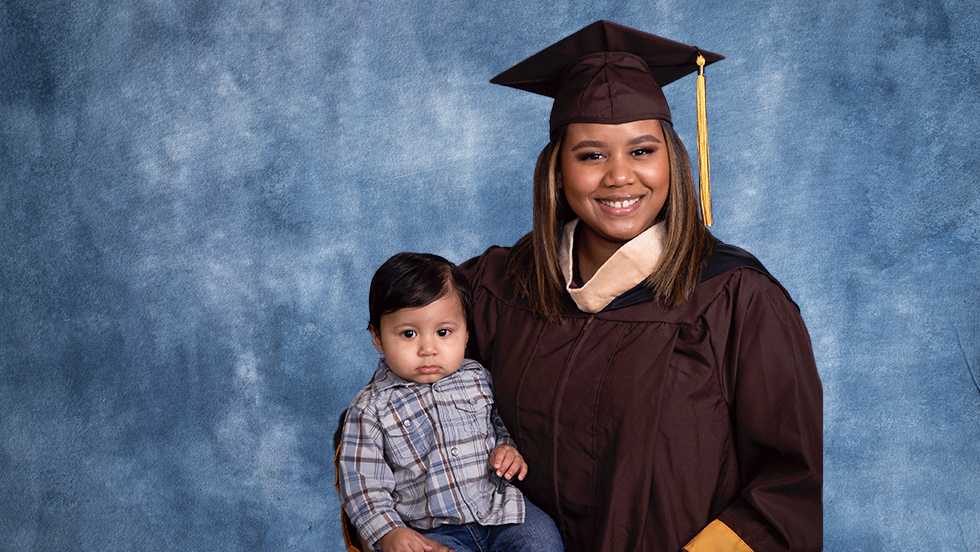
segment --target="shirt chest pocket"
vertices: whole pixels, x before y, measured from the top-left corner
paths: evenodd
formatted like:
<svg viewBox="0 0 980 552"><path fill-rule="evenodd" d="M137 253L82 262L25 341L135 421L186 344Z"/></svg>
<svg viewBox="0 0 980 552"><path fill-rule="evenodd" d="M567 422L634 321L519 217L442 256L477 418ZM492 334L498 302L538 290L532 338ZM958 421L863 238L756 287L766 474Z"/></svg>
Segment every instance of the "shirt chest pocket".
<svg viewBox="0 0 980 552"><path fill-rule="evenodd" d="M476 394L468 397L454 397L450 405L444 409L452 424L460 424L471 428L471 431L482 433L489 433L490 415L493 404L492 398L483 394Z"/></svg>
<svg viewBox="0 0 980 552"><path fill-rule="evenodd" d="M399 408L395 405L390 405L386 413L381 419L386 441L385 452L388 461L393 467L408 468L414 465L424 464L424 459L434 446L432 421L424 410L412 410Z"/></svg>

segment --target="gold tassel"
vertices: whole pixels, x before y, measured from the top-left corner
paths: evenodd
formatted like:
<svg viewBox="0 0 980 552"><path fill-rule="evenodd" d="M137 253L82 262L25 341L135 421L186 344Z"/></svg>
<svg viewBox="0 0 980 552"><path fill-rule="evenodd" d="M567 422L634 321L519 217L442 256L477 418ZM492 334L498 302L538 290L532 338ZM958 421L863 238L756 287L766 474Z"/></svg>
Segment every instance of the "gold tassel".
<svg viewBox="0 0 980 552"><path fill-rule="evenodd" d="M700 204L703 222L707 226L712 226L713 222L711 208L710 185L707 126L706 115L706 97L704 72L705 58L699 53L697 59L698 70L697 85L697 129L699 177Z"/></svg>

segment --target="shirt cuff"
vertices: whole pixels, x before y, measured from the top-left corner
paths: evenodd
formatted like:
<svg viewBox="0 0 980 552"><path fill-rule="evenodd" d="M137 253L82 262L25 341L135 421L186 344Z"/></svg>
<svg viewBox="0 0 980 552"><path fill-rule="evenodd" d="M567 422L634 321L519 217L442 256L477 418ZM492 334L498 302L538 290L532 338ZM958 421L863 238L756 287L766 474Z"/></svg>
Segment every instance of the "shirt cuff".
<svg viewBox="0 0 980 552"><path fill-rule="evenodd" d="M401 520L383 512L361 522L358 528L363 543L369 544L374 549L377 541L387 533L396 528L406 526Z"/></svg>
<svg viewBox="0 0 980 552"><path fill-rule="evenodd" d="M751 548L733 531L723 522L716 519L691 540L683 549L686 552L753 552Z"/></svg>

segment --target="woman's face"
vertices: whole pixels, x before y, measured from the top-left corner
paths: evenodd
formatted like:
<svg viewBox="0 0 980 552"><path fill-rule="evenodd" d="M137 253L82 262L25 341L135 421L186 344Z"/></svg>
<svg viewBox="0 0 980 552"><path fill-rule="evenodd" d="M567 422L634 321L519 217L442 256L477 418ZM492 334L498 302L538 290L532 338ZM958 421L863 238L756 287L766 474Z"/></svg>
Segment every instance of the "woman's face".
<svg viewBox="0 0 980 552"><path fill-rule="evenodd" d="M596 240L617 246L633 238L654 224L664 205L668 194L670 177L668 153L660 121L651 119L619 124L572 123L568 125L560 153L561 185L569 205L585 225L582 236L592 244L601 245Z"/></svg>

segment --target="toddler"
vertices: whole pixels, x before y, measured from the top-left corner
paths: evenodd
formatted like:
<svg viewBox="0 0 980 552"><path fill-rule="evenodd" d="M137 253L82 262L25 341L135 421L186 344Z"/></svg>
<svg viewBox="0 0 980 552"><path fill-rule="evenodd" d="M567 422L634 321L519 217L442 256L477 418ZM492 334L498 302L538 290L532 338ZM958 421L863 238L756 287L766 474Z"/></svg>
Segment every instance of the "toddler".
<svg viewBox="0 0 980 552"><path fill-rule="evenodd" d="M467 282L456 266L441 257L428 254L400 253L387 260L374 275L369 291L370 331L375 347L382 356L372 380L352 399L344 423L338 458L340 490L344 509L365 543L383 552L429 551L433 540L457 552L563 551L559 533L549 516L529 502L508 480L525 478L527 467L495 410L489 372L477 362L464 358L472 295Z"/></svg>

